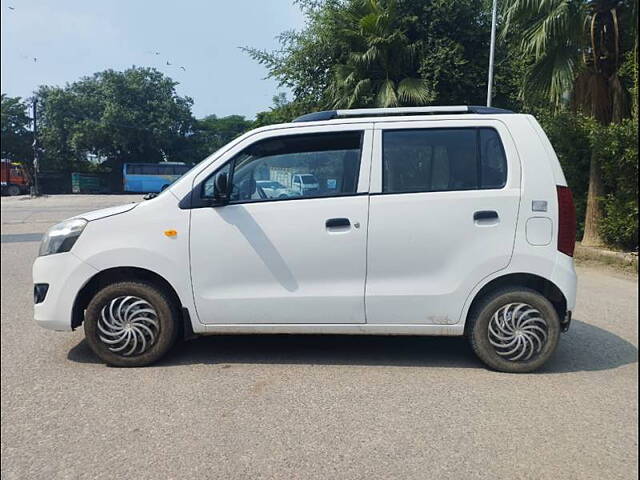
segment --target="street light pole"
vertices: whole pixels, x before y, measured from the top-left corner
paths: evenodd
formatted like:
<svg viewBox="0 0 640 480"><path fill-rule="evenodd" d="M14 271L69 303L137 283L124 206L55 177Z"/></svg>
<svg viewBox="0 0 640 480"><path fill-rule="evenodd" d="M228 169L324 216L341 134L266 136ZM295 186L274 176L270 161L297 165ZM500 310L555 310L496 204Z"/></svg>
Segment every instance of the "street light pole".
<svg viewBox="0 0 640 480"><path fill-rule="evenodd" d="M37 97L34 96L32 101L33 115L33 141L32 145L33 149L33 163L34 181L33 196L39 196L40 194L38 174L39 166L38 155L37 132Z"/></svg>
<svg viewBox="0 0 640 480"><path fill-rule="evenodd" d="M488 75L487 98L487 107L491 107L492 97L493 71L494 67L494 60L495 40L496 34L497 12L497 0L493 0L492 13L491 37L490 44L489 67Z"/></svg>

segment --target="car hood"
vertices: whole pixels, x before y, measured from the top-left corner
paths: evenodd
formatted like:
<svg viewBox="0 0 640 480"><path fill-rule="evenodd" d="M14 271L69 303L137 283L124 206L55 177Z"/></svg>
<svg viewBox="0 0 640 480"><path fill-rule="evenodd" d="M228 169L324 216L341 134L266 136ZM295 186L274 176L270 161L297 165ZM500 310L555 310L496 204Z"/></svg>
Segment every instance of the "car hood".
<svg viewBox="0 0 640 480"><path fill-rule="evenodd" d="M126 204L92 211L81 214L74 217L75 218L82 218L91 221L101 219L107 217L116 215L130 211L138 205L138 203L129 203L131 204Z"/></svg>

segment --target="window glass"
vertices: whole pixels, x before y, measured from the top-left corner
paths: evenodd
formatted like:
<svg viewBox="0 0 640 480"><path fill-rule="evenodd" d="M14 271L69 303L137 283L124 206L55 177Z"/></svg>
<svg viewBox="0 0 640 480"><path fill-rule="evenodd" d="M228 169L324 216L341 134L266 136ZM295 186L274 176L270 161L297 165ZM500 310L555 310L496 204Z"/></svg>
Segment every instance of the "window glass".
<svg viewBox="0 0 640 480"><path fill-rule="evenodd" d="M506 159L503 147L497 132L493 129L483 127L480 131L480 144L481 166L481 184L483 188L501 188L506 184L507 170L507 166Z"/></svg>
<svg viewBox="0 0 640 480"><path fill-rule="evenodd" d="M216 173L209 177L205 181L202 185L202 189L201 196L204 198L214 198L216 190L215 187L216 178L220 175L227 175L227 179L229 176L231 162L229 162L216 172Z"/></svg>
<svg viewBox="0 0 640 480"><path fill-rule="evenodd" d="M173 175L174 173L174 165L158 164L157 169L158 175Z"/></svg>
<svg viewBox="0 0 640 480"><path fill-rule="evenodd" d="M465 128L437 129L424 129L387 131L383 135L383 192L393 193L442 191L499 188L504 186L506 179L506 161L499 137L495 130L488 128Z"/></svg>
<svg viewBox="0 0 640 480"><path fill-rule="evenodd" d="M324 134L294 135L269 139L251 145L233 159L234 167L230 202L262 201L266 200L345 195L356 193L360 161L362 132L336 132ZM213 191L205 189L204 195Z"/></svg>
<svg viewBox="0 0 640 480"><path fill-rule="evenodd" d="M140 169L140 173L144 175L157 175L159 169L158 165L148 164L144 164L139 166Z"/></svg>

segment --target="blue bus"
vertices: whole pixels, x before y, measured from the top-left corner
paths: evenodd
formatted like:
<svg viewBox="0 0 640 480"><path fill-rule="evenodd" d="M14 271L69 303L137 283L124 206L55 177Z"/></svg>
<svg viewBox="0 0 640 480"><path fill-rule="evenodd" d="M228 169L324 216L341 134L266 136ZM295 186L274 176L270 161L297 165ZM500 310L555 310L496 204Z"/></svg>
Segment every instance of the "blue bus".
<svg viewBox="0 0 640 480"><path fill-rule="evenodd" d="M190 169L191 167L181 162L163 162L159 163L127 163L123 165L124 192L147 193L153 193L161 191L176 180Z"/></svg>

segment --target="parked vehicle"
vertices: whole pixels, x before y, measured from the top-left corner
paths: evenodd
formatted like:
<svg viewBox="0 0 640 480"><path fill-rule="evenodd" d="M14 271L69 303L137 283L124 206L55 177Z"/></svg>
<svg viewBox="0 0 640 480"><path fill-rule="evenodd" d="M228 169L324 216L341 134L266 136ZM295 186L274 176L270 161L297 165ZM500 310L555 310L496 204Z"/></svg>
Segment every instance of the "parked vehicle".
<svg viewBox="0 0 640 480"><path fill-rule="evenodd" d="M486 107L455 106L327 111L306 115L289 124L268 126L248 132L199 164L154 199L83 214L52 227L45 236L33 268L35 319L42 327L67 331L83 325L88 344L105 363L120 366L147 366L167 353L178 337L222 333L297 333L467 336L476 355L490 368L508 372L531 372L546 362L555 350L561 332L568 330L576 299L576 276L573 259L576 223L572 196L556 156L543 130L532 116ZM257 181L294 168L320 178L317 195L279 200L260 193Z"/></svg>
<svg viewBox="0 0 640 480"><path fill-rule="evenodd" d="M264 192L266 197L271 198L277 198L281 199L299 196L299 192L292 189L286 187L280 183L276 181L264 180L257 180L256 183L257 187Z"/></svg>
<svg viewBox="0 0 640 480"><path fill-rule="evenodd" d="M88 173L72 172L71 177L72 193L78 194L81 193L83 194L88 193L90 194L109 193L109 186L104 175L94 174Z"/></svg>
<svg viewBox="0 0 640 480"><path fill-rule="evenodd" d="M314 195L318 192L319 186L318 180L316 178L313 174L294 174L292 178L292 189L302 196Z"/></svg>
<svg viewBox="0 0 640 480"><path fill-rule="evenodd" d="M157 193L162 191L191 168L182 162L162 162L160 163L127 163L123 165L123 171L124 191L138 193Z"/></svg>
<svg viewBox="0 0 640 480"><path fill-rule="evenodd" d="M20 163L12 162L7 159L0 159L0 187L2 195L16 196L21 194L25 194L29 192L31 183L28 173Z"/></svg>

